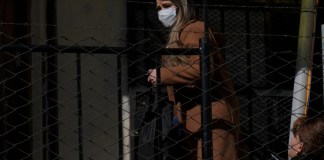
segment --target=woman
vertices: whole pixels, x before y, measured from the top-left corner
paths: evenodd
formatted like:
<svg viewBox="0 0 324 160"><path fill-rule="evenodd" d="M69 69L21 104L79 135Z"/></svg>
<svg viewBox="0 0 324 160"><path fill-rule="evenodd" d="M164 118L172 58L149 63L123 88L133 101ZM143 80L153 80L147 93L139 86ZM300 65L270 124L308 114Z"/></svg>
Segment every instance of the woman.
<svg viewBox="0 0 324 160"><path fill-rule="evenodd" d="M190 136L184 140L184 146L190 152L186 155L182 155L184 159L202 159L202 142L201 119L201 97L202 91L198 88L201 88L200 69L200 61L199 56L196 52L194 55L162 55L162 66L158 69L160 70L159 81L157 79L157 69L150 69L148 72L148 81L154 85L161 83L167 86L169 100L174 104L174 116L183 128ZM220 52L214 36L210 34L212 49L210 64L212 72L210 77L212 77L210 86L212 105L212 134L213 160L222 159L237 160L237 151L236 147L237 141L238 108L237 99L234 92L232 80L229 77L228 72L224 64L223 56ZM168 41L167 48L199 48L199 40L204 37L204 23L196 19L195 11L191 4L186 0L157 0L156 5L158 12L159 20L167 27L171 27Z"/></svg>
<svg viewBox="0 0 324 160"><path fill-rule="evenodd" d="M322 117L309 118L305 117L301 117L297 119L294 123L292 131L293 132L293 136L290 142L290 149L288 150L288 154L290 158L293 158L290 160L323 160L324 158L324 118Z"/></svg>

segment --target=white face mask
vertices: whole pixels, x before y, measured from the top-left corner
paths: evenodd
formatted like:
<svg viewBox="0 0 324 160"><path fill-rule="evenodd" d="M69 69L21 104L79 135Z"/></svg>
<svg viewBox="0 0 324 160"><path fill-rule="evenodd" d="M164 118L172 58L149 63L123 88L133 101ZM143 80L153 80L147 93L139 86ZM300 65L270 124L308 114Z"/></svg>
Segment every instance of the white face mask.
<svg viewBox="0 0 324 160"><path fill-rule="evenodd" d="M169 8L163 9L159 11L158 12L159 19L163 24L166 27L171 27L175 21L176 19L176 8L170 7Z"/></svg>

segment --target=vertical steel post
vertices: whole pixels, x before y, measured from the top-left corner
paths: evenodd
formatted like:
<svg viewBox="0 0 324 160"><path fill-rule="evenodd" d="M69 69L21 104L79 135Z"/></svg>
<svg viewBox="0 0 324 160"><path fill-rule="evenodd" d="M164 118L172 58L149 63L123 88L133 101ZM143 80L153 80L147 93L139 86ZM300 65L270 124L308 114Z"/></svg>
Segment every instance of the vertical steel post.
<svg viewBox="0 0 324 160"><path fill-rule="evenodd" d="M211 116L212 112L211 108L210 91L209 92L210 86L210 66L209 62L210 54L209 33L208 30L209 26L208 17L208 13L207 0L203 0L203 11L204 27L205 35L203 39L201 39L200 52L201 50L201 66L202 88L202 102L201 111L202 117L201 117L203 133L202 141L203 159L212 159L212 137L210 124L212 120Z"/></svg>
<svg viewBox="0 0 324 160"><path fill-rule="evenodd" d="M300 19L300 23L298 43L297 57L296 72L293 94L291 119L290 124L290 130L293 126L293 122L299 117L305 114L307 114L307 110L309 101L310 88L311 84L312 64L312 59L314 46L316 15L316 0L303 0L302 2ZM289 141L291 140L292 134L290 131L289 137Z"/></svg>
<svg viewBox="0 0 324 160"><path fill-rule="evenodd" d="M322 24L321 27L321 40L322 44L321 42L322 46L321 44L322 48L322 73L323 85L324 83L324 24ZM324 84L323 87L322 93L324 93ZM323 100L322 107L324 104L324 98L323 96ZM324 94L323 95L324 97Z"/></svg>
<svg viewBox="0 0 324 160"><path fill-rule="evenodd" d="M43 135L43 160L57 159L59 154L59 148L58 111L58 102L57 69L57 53L54 51L49 51L41 55L43 56L42 63L42 86L43 84L42 93L42 101L43 113L42 117ZM56 25L57 23L56 0L47 1L46 8L46 24L48 24L46 27L46 35L48 40L47 45L57 46L57 38L53 38L57 36L57 30Z"/></svg>
<svg viewBox="0 0 324 160"><path fill-rule="evenodd" d="M77 53L77 88L77 93L78 115L78 138L79 156L79 160L83 160L83 115L82 98L82 94L81 77L81 58L80 53Z"/></svg>

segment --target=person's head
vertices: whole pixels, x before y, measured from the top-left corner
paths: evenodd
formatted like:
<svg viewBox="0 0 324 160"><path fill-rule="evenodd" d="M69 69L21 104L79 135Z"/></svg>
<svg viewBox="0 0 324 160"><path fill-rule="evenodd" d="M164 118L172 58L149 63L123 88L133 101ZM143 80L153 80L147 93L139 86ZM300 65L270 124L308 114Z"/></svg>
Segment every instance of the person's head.
<svg viewBox="0 0 324 160"><path fill-rule="evenodd" d="M172 27L171 31L170 32L168 41L167 48L181 48L181 44L179 41L180 30L187 24L192 20L196 19L196 15L193 3L191 1L193 0L156 0L156 7L158 11L158 17L164 26L168 27Z"/></svg>
<svg viewBox="0 0 324 160"><path fill-rule="evenodd" d="M181 27L187 23L189 21L196 18L195 12L193 8L193 4L189 2L192 0L156 0L156 7L158 11L159 20L167 27L172 27L174 28Z"/></svg>
<svg viewBox="0 0 324 160"><path fill-rule="evenodd" d="M288 152L289 157L294 157L298 155L306 155L311 154L317 157L319 157L324 158L324 118L322 117L309 118L305 116L297 119L294 123L292 131L293 132L293 136L290 142L290 148Z"/></svg>

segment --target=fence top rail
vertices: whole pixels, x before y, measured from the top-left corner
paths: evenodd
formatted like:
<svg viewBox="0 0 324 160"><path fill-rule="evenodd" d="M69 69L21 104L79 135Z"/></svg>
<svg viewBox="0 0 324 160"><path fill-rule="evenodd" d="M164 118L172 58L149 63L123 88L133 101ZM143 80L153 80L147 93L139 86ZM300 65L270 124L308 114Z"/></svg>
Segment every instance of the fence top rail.
<svg viewBox="0 0 324 160"><path fill-rule="evenodd" d="M301 4L297 2L254 2L239 0L217 0L219 1L212 0L208 0L206 7L207 7L211 9L234 10L252 10L269 11L274 10L281 9L288 10L286 9L296 10L300 10L301 8ZM130 0L127 2L131 5L154 5L155 7L155 2L149 1ZM200 8L204 7L204 4L200 1L194 1L194 6Z"/></svg>
<svg viewBox="0 0 324 160"><path fill-rule="evenodd" d="M3 52L40 52L63 53L80 53L103 54L123 55L132 54L144 54L142 53L153 55L196 55L200 53L200 51L198 48L184 49L154 48L155 49L134 46L124 47L119 47L97 46L75 46L53 45L35 45L15 44L0 44L0 51Z"/></svg>

